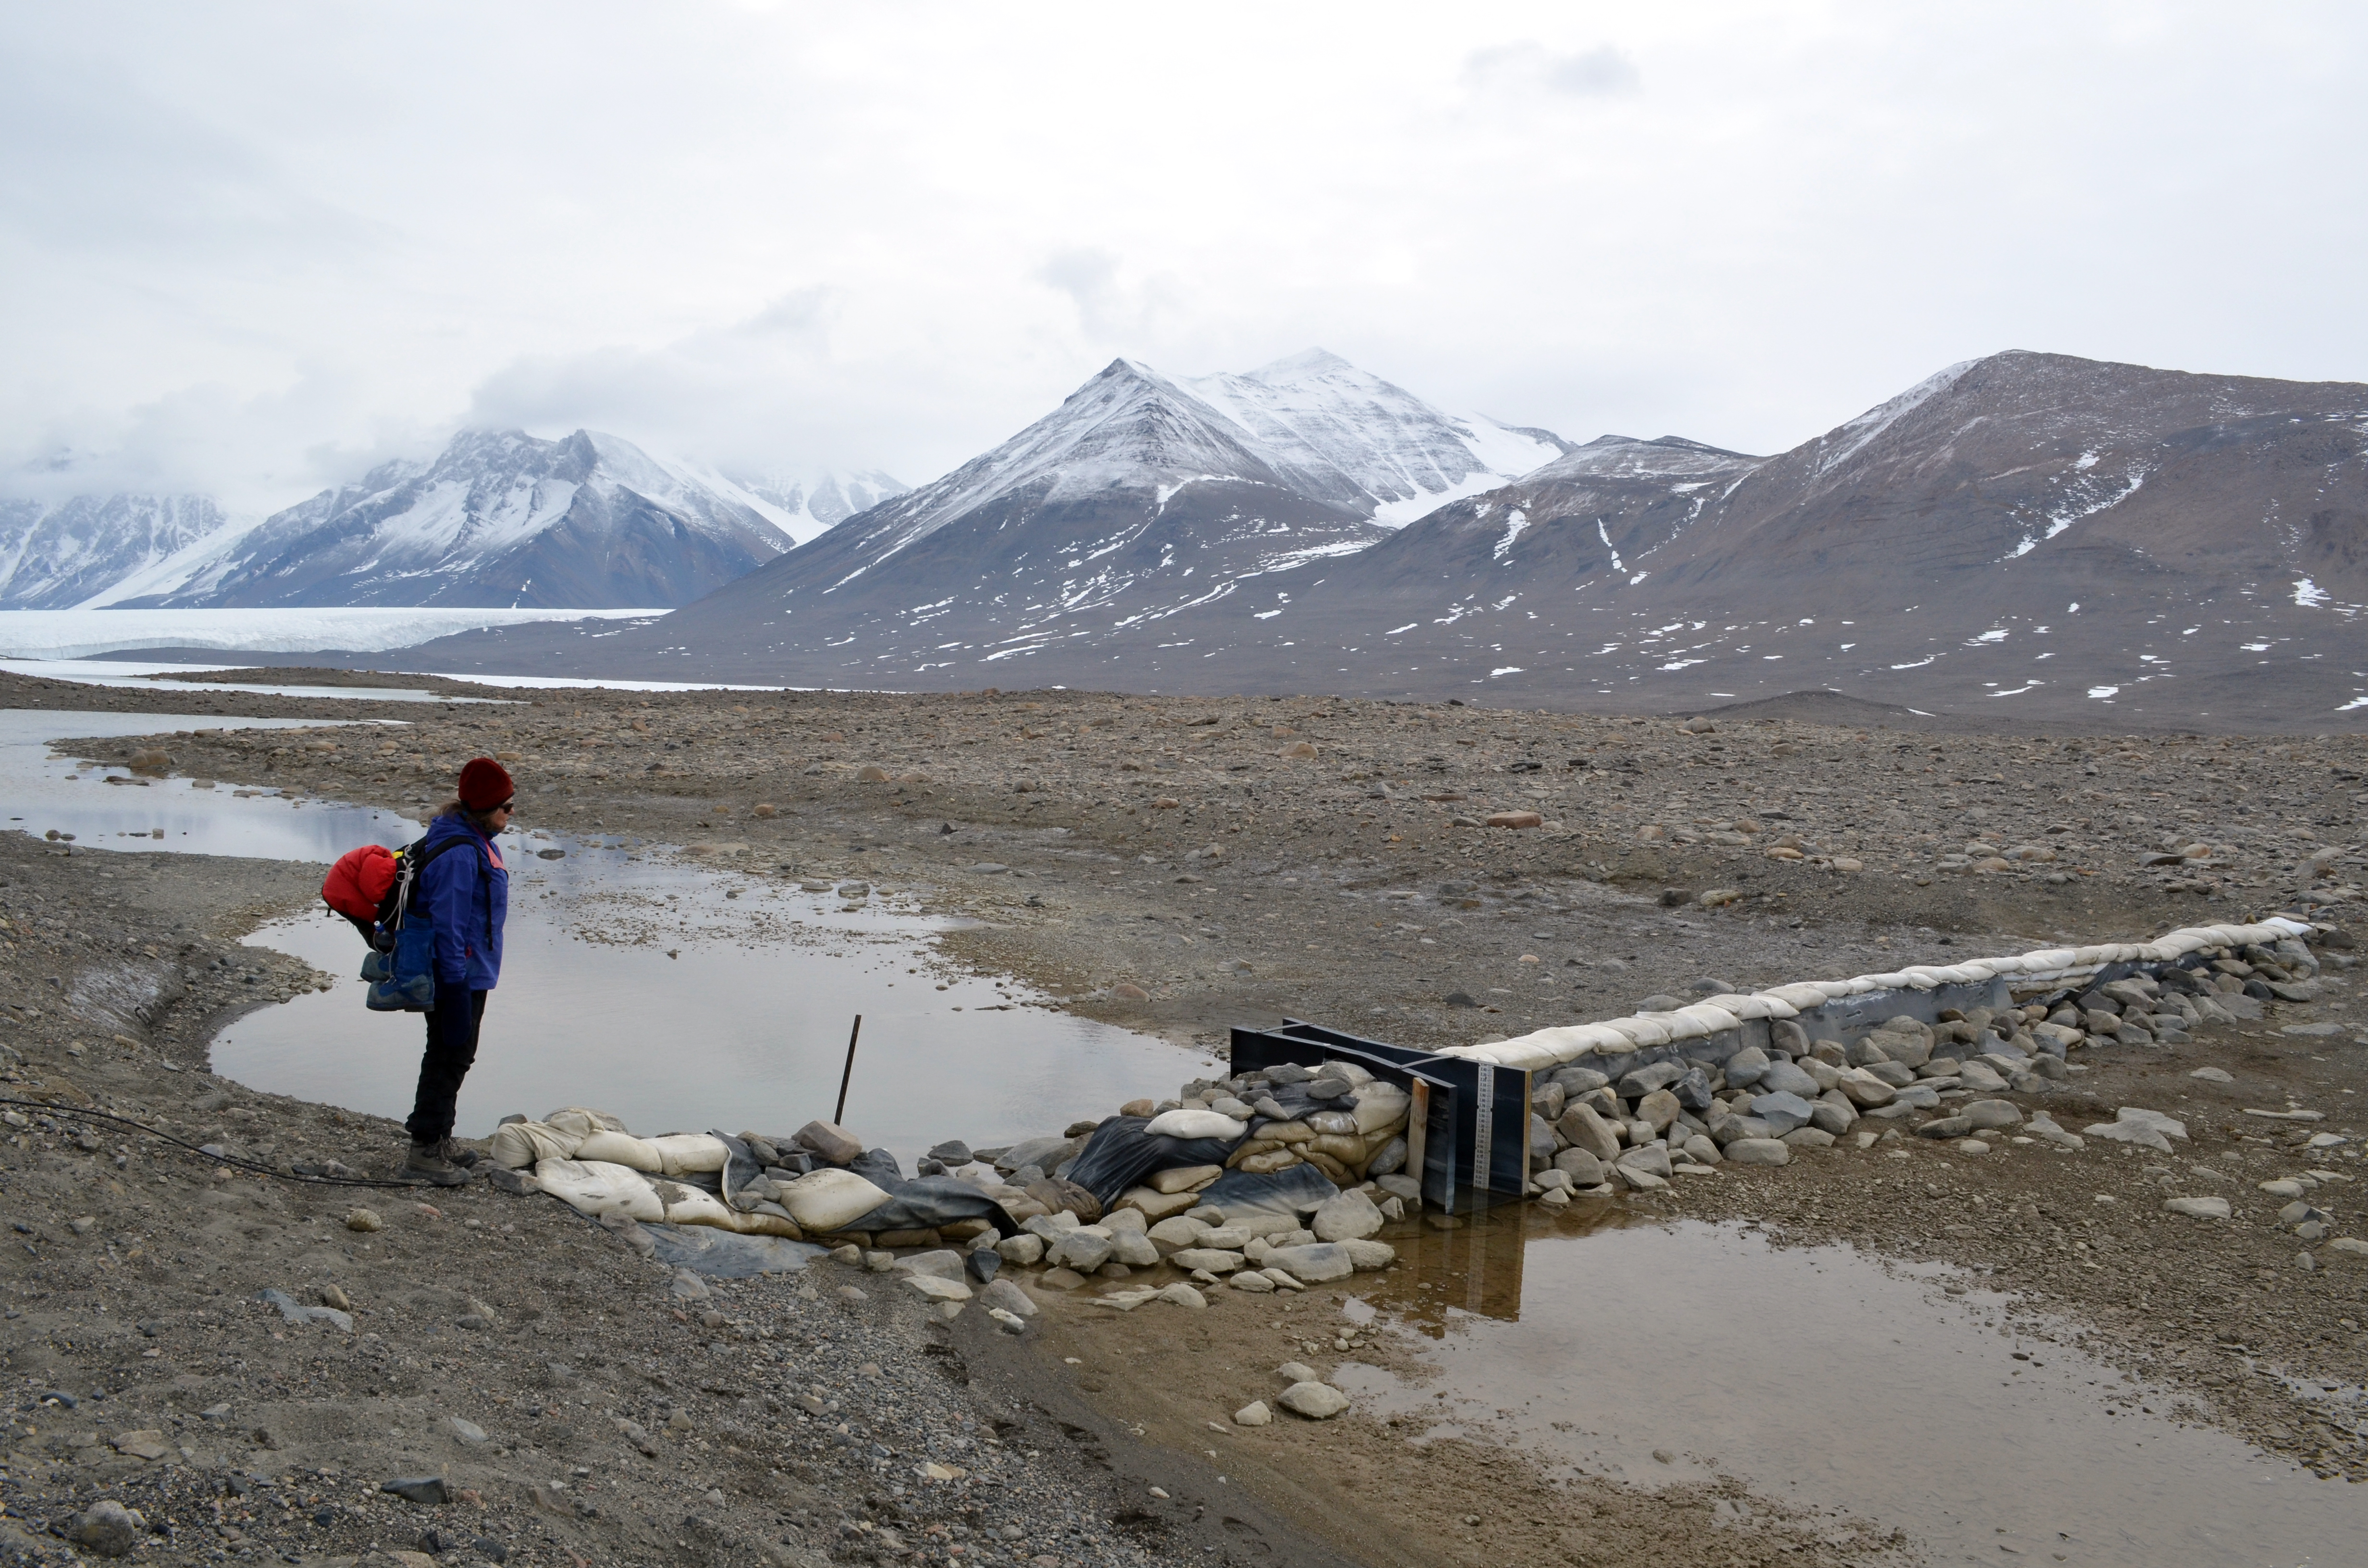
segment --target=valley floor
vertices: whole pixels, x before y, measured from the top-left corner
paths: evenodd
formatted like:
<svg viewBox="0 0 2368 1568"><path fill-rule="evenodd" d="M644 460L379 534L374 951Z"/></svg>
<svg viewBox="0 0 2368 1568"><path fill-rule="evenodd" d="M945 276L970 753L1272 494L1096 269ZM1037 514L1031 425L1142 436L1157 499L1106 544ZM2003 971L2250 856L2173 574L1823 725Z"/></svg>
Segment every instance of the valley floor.
<svg viewBox="0 0 2368 1568"><path fill-rule="evenodd" d="M83 1103L376 1169L397 1152L391 1127L207 1080L202 1044L238 998L203 988L223 942L312 898L317 868L90 855L11 836L4 872L12 919L38 891L41 916L5 934L16 1074L56 1106L0 1150L17 1239L5 1343L19 1396L6 1522L30 1561L41 1521L112 1493L174 1527L187 1561L259 1545L311 1560L483 1536L518 1561L757 1561L759 1550L927 1561L1499 1561L1568 1545L1572 1517L1597 1520L1588 1561L1726 1562L1746 1545L1709 1524L1726 1492L1563 1481L1481 1444L1429 1448L1353 1415L1257 1454L1186 1440L1235 1406L1210 1394L1212 1354L1286 1354L1280 1320L1235 1297L1181 1334L1055 1298L1024 1340L923 1323L898 1300L841 1304L838 1270L677 1301L662 1272L543 1199L369 1192L258 1186L108 1131L77 1148L69 1109ZM1988 737L1748 721L1714 726L1360 701L1146 699L1066 692L946 695L523 692L515 707L383 705L403 733L182 732L67 748L112 762L158 744L176 772L422 812L471 755L501 754L519 781L522 827L642 837L740 876L800 878L970 918L943 946L981 971L1019 975L1079 1013L1220 1050L1226 1026L1303 1017L1410 1045L1443 1045L1620 1013L1710 978L1728 990L2299 909L2357 924L2365 741ZM2240 1198L2305 1162L2285 1125L2245 1114L2295 1104L2348 1134L2368 1034L2346 951L2330 946L2317 999L2168 1049L2100 1056L2044 1102L2066 1127L2141 1105L2184 1117L2193 1140L2168 1160L2093 1141L2080 1153L1850 1146L1613 1201L1659 1214L1756 1220L1787 1245L1844 1241L1884 1257L1964 1265L2084 1332L2089 1348L2186 1396L2191 1413L2334 1475L2368 1476L2368 1445L2299 1390L2368 1381L2368 1263L2258 1221L2205 1226L2161 1211L2168 1187ZM1914 1553L1913 1520L1811 1521L1760 1498L1752 1553L1838 1563ZM9 706L351 717L335 703L105 690L7 678ZM363 1337L281 1324L251 1298L336 1282L354 1300ZM476 1500L434 1510L376 1494L383 1475L446 1468ZM110 973L154 990L149 1017L90 1022ZM945 1458L999 1484L939 1488L910 1479L916 1455ZM81 1439L154 1429L161 1457L147 1462ZM380 1210L383 1231L342 1228L356 1202ZM438 1425L456 1414L490 1434L480 1446ZM1485 826L1504 812L1535 812L1538 827ZM34 1400L107 1388L74 1411ZM278 1483L223 1494L231 1470ZM304 984L292 962L257 984Z"/></svg>

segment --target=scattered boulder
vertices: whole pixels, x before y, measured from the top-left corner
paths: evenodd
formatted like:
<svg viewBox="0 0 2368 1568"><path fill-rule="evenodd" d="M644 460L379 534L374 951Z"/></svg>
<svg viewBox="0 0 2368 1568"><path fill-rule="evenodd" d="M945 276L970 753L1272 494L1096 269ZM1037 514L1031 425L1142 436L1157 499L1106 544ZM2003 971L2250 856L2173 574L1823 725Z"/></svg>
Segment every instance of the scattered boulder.
<svg viewBox="0 0 2368 1568"><path fill-rule="evenodd" d="M1286 1409L1312 1420L1330 1419L1349 1408L1350 1402L1343 1392L1328 1384L1312 1381L1293 1383L1279 1396L1277 1403Z"/></svg>

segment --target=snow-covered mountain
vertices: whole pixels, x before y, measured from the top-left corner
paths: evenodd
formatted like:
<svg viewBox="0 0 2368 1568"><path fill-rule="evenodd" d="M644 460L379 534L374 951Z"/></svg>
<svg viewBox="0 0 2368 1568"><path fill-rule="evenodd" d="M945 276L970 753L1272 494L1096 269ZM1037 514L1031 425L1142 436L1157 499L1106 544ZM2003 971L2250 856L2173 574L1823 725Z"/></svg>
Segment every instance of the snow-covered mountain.
<svg viewBox="0 0 2368 1568"><path fill-rule="evenodd" d="M515 431L474 430L459 434L433 461L396 460L278 514L186 567L179 580L116 602L156 607L420 606L614 608L679 605L710 592L791 547L791 534L769 516L772 506L720 475L655 458L617 437L580 430L560 441L541 440Z"/></svg>
<svg viewBox="0 0 2368 1568"><path fill-rule="evenodd" d="M827 470L810 472L768 472L758 475L726 472L725 479L759 503L767 517L798 543L804 544L838 523L889 498L906 493L911 487L879 471L861 471L843 475Z"/></svg>
<svg viewBox="0 0 2368 1568"><path fill-rule="evenodd" d="M1221 373L1176 382L1246 431L1286 482L1304 494L1361 510L1385 525L1401 525L1446 502L1491 488L1572 450L1571 444L1543 429L1508 426L1481 415L1452 415L1322 348L1314 348L1244 374Z"/></svg>
<svg viewBox="0 0 2368 1568"><path fill-rule="evenodd" d="M1123 627L1144 627L1314 562L1367 549L1418 513L1560 456L1569 445L1548 434L1451 415L1319 349L1250 372L1179 381L1126 358L1113 361L1044 418L935 482L881 502L668 623L702 643L746 639L767 650L832 648L843 671L926 668L958 658L999 661Z"/></svg>
<svg viewBox="0 0 2368 1568"><path fill-rule="evenodd" d="M203 495L118 494L110 495L77 495L57 503L0 499L0 609L63 609L104 600L118 583L148 574L190 548L224 532L229 521L211 499Z"/></svg>
<svg viewBox="0 0 2368 1568"><path fill-rule="evenodd" d="M1056 684L1170 691L1331 691L1666 711L1822 688L1978 722L2283 730L2368 724L2368 385L2194 374L2022 351L1957 364L1783 453L1764 460L1679 438L1600 437L1507 483L1384 531L1362 509L1313 494L1304 458L1187 387L1120 361L1021 437L938 483L867 513L700 604L585 651L599 673L918 687ZM544 668L539 631L456 642L448 656L485 668Z"/></svg>

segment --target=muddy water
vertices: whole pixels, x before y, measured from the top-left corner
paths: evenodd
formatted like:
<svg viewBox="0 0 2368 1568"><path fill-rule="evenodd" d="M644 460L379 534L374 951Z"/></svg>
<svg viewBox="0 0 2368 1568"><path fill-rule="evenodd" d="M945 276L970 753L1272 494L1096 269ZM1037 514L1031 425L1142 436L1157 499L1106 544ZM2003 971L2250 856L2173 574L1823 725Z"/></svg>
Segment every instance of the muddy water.
<svg viewBox="0 0 2368 1568"><path fill-rule="evenodd" d="M950 1136L991 1147L1099 1118L1136 1095L1171 1095L1178 1081L1216 1069L1201 1053L1052 1010L1018 984L951 971L929 943L949 923L866 899L851 912L837 895L803 893L778 879L685 868L579 844L558 862L516 853L502 983L489 1001L479 1058L460 1099L462 1135L482 1136L509 1112L538 1117L570 1103L612 1111L639 1132L722 1130L785 1134L834 1109L853 1015L865 1017L845 1111L849 1129L906 1162ZM335 988L248 1015L215 1040L214 1070L256 1087L396 1118L408 1113L425 1032L417 1016L368 1012L356 971L363 949L350 927L312 917L264 926L252 938L341 977Z"/></svg>
<svg viewBox="0 0 2368 1568"><path fill-rule="evenodd" d="M1839 1507L1904 1528L1940 1562L2033 1560L2134 1568L2330 1564L2368 1559L2368 1489L2326 1480L2173 1414L2197 1415L2177 1393L2135 1381L2057 1341L2051 1327L2009 1317L2007 1298L1951 1269L1884 1265L1846 1247L1777 1248L1750 1228L1540 1218L1505 1210L1459 1231L1395 1237L1406 1262L1386 1289L1347 1307L1409 1346L1432 1376L1406 1379L1352 1362L1336 1378L1369 1412L1426 1416L1425 1437L1459 1434L1520 1446L1553 1464L1646 1484L1721 1471L1803 1503Z"/></svg>

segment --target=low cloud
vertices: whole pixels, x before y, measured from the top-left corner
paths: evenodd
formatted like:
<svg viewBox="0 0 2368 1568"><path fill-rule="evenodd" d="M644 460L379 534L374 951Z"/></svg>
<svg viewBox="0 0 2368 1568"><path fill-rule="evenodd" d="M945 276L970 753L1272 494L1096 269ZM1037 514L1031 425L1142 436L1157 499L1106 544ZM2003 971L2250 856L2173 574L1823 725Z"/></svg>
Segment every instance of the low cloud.
<svg viewBox="0 0 2368 1568"><path fill-rule="evenodd" d="M1536 42L1525 40L1477 51L1467 57L1464 74L1467 85L1478 94L1523 93L1571 98L1604 97L1633 93L1641 88L1641 75L1623 52L1609 45L1570 53L1555 52Z"/></svg>

